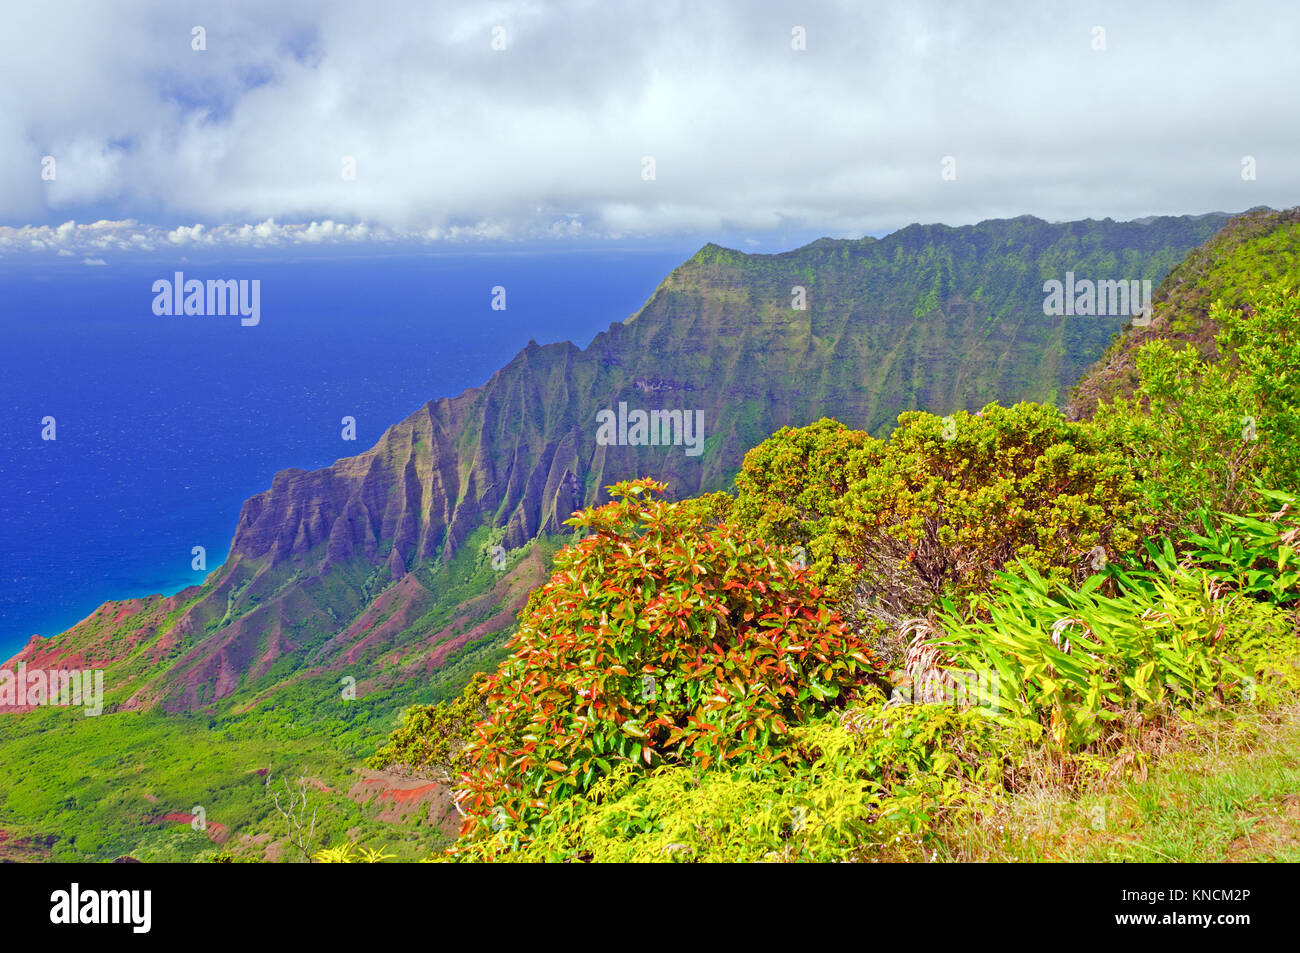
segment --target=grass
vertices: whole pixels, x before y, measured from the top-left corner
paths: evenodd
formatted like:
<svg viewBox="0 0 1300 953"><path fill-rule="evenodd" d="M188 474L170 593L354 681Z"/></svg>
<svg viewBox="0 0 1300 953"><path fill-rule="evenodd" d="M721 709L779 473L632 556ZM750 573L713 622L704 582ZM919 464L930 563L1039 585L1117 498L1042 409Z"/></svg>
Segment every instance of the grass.
<svg viewBox="0 0 1300 953"><path fill-rule="evenodd" d="M216 715L119 712L89 718L65 709L49 708L0 718L0 827L13 839L36 838L44 847L29 858L69 862L108 861L127 854L144 861L194 861L218 851L209 836L183 823L162 821L165 814L182 815L201 805L208 821L231 831L223 849L253 859L263 851L243 838L283 838L286 825L273 809L266 776L276 785L302 774L318 779L332 791L312 790L312 806L320 809L318 831L323 847L350 840L372 847L388 845L403 859L419 859L446 839L429 826L378 820L379 805L359 806L346 793L359 779L358 766L388 734L401 701L379 693L345 705L328 703L339 696L332 676L299 683L282 692L276 707Z"/></svg>
<svg viewBox="0 0 1300 953"><path fill-rule="evenodd" d="M353 669L361 676L373 675L375 684L345 704L337 671L292 678L293 656L284 655L273 669L202 712L112 711L161 668L142 647L107 671L109 708L99 717L85 717L79 710L51 707L0 718L0 858L86 862L110 861L125 854L147 862L204 860L218 850L209 837L184 823L158 820L203 806L208 820L232 832L222 850L245 859L262 855L262 840L251 846L247 838L283 838L286 825L274 809L265 783L306 774L332 789L313 793L312 805L321 807L317 832L322 847L355 841L359 848L389 847L398 859L417 860L445 842L445 835L424 823L383 820L378 802L359 805L346 794L359 780L362 763L383 743L407 706L456 698L474 672L493 669L504 654L505 633L490 633L450 654L434 673L403 678L396 666L376 662ZM486 554L487 530L479 529L450 565L426 573L426 582L439 598L437 605L400 635L399 650L425 651L431 634L455 624L462 615L465 629L500 611L501 606L484 604L470 613L463 606L499 579ZM538 539L510 558L522 559L538 546L547 564L558 543Z"/></svg>
<svg viewBox="0 0 1300 953"><path fill-rule="evenodd" d="M1162 739L1159 754L1124 778L1097 781L1071 793L1040 778L1012 795L1003 797L941 826L937 844L900 843L896 859L983 862L1300 862L1300 695L1268 711L1234 712L1231 717L1186 724L1177 734Z"/></svg>

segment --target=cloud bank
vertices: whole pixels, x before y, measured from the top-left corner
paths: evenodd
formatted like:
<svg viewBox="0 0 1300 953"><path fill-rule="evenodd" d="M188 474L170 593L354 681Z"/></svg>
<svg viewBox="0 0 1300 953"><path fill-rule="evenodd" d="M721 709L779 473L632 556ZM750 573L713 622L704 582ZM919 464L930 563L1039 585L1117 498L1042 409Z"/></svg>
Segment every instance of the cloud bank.
<svg viewBox="0 0 1300 953"><path fill-rule="evenodd" d="M0 61L13 76L0 93L0 249L77 251L474 239L603 238L798 228L856 236L917 221L956 224L1025 213L1056 220L1291 206L1300 202L1300 125L1293 102L1300 75L1293 47L1300 10L1289 1L1232 6L1177 2L1135 4L767 2L361 3L348 0L233 1L213 7L152 0L14 5L0 43Z"/></svg>

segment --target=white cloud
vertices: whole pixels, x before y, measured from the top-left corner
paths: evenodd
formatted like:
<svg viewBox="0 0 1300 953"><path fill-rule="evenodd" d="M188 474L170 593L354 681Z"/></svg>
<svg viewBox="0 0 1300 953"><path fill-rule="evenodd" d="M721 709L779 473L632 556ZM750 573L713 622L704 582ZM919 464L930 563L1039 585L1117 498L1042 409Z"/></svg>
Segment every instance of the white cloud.
<svg viewBox="0 0 1300 953"><path fill-rule="evenodd" d="M0 251L43 250L58 249L59 255L71 255L76 250L100 249L120 251L151 251L161 247L218 248L283 248L306 245L361 243L369 241L408 242L449 237L468 237L467 231L434 235L379 229L366 225L346 225L330 221L280 225L269 219L257 225L221 225L209 227L201 223L169 229L128 219L81 224L71 221L55 226L0 226Z"/></svg>
<svg viewBox="0 0 1300 953"><path fill-rule="evenodd" d="M1293 103L1300 73L1292 48L1300 9L1283 0L1232 7L1184 2L1100 3L1081 9L1026 0L973 7L936 2L881 7L849 2L511 2L432 5L416 0L233 1L216 8L156 0L15 5L0 39L0 62L25 81L0 87L0 219L0 248L268 247L403 240L600 236L812 228L844 236L920 221L966 222L1027 212L1054 220L1295 205L1300 191L1300 131ZM117 218L52 236L40 229L73 217ZM1239 164L1246 154L1258 159L1258 180L1242 181ZM207 51L190 49L194 24L207 30ZM791 50L791 28L806 27L807 50ZM940 179L940 158L957 160L956 180ZM1106 28L1106 51L1090 46L1096 24ZM490 48L496 25L506 28L507 49ZM655 157L655 181L640 177L645 155ZM56 158L56 178L41 179L45 155ZM356 159L356 181L342 177L344 156ZM126 217L171 224L123 226Z"/></svg>

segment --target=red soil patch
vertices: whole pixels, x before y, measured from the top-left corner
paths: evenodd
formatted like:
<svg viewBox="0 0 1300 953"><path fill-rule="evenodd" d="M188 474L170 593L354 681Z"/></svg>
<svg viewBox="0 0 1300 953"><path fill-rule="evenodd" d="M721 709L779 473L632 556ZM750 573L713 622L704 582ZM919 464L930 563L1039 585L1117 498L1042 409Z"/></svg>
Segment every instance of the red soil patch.
<svg viewBox="0 0 1300 953"><path fill-rule="evenodd" d="M21 862L40 862L49 860L50 849L57 839L53 834L43 837L18 837L3 829L0 829L0 863Z"/></svg>
<svg viewBox="0 0 1300 953"><path fill-rule="evenodd" d="M224 844L230 833L230 829L226 826L217 822L207 822L205 832L211 841L219 845ZM184 812L171 812L149 822L159 824L170 822L191 825L197 815Z"/></svg>
<svg viewBox="0 0 1300 953"><path fill-rule="evenodd" d="M455 836L460 827L460 818L454 807L448 787L440 782L400 775L393 772L380 772L365 770L361 780L354 784L347 794L361 806L373 803L378 810L377 819L389 823L420 823L436 827L449 836Z"/></svg>

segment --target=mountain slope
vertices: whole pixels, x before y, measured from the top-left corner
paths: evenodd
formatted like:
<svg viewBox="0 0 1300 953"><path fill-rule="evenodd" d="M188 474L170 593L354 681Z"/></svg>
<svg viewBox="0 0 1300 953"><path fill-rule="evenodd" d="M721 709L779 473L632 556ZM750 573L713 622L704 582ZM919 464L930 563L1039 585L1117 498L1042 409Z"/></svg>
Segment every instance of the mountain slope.
<svg viewBox="0 0 1300 953"><path fill-rule="evenodd" d="M134 600L102 610L54 641L35 639L19 657L75 652L86 662L115 660L112 701L127 708L199 709L223 699L257 699L289 682L325 673L354 672L374 685L400 685L499 641L530 589L545 577L549 540L573 510L601 499L605 485L640 474L666 480L677 497L725 487L746 450L779 428L832 415L851 426L883 434L904 409L946 412L994 401L1057 400L1127 321L1122 317L1049 317L1043 313L1043 283L1072 271L1081 277L1157 280L1220 226L1225 216L1211 215L1118 223L1109 220L1054 224L1027 217L958 228L913 225L881 240L819 241L780 255L747 255L709 244L669 276L637 315L597 336L585 350L568 343L527 347L481 387L432 402L390 428L369 451L317 471L285 470L242 508L228 559L202 585L168 599ZM629 409L698 411L706 440L698 457L681 446L605 446L596 441L598 411ZM511 554L494 569L490 555L497 544ZM807 308L791 307L801 287Z"/></svg>
<svg viewBox="0 0 1300 953"><path fill-rule="evenodd" d="M1213 359L1217 353L1215 338L1219 328L1210 317L1210 308L1217 300L1232 308L1240 308L1262 285L1283 279L1300 280L1295 264L1300 258L1300 208L1281 211L1255 209L1235 217L1173 269L1154 292L1152 321L1147 326L1129 328L1081 379L1070 394L1066 414L1072 419L1090 418L1098 402L1132 395L1138 382L1135 354L1144 343L1159 339L1194 346L1203 359Z"/></svg>

